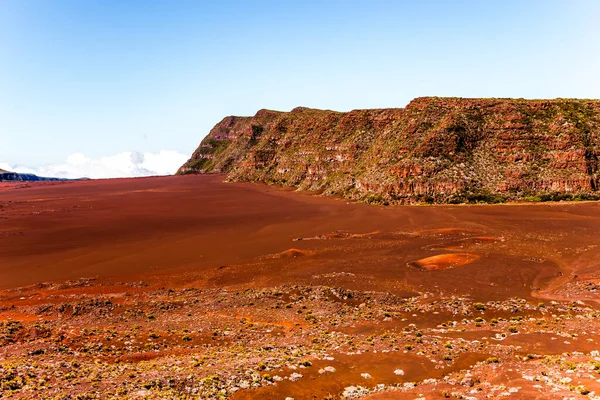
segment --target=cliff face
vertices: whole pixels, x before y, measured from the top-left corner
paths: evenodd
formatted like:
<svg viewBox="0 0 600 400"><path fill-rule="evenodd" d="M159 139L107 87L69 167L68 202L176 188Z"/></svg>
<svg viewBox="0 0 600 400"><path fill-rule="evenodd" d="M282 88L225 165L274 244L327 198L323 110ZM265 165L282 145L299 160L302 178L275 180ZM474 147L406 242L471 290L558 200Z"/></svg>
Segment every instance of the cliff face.
<svg viewBox="0 0 600 400"><path fill-rule="evenodd" d="M230 180L275 183L367 201L399 203L428 202L446 203L530 199L595 198L599 195L600 176L598 172L600 151L600 100L545 100L416 98L405 109L381 109L357 110L345 113L304 108L297 108L289 112L261 110L253 117L227 117L215 126L178 173L227 173Z"/></svg>

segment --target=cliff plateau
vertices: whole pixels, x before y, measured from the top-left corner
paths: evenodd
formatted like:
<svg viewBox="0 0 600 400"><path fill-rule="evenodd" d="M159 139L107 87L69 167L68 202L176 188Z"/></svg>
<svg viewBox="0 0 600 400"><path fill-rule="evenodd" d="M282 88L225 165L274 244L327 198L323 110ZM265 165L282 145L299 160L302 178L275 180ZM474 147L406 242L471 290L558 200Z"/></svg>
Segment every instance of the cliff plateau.
<svg viewBox="0 0 600 400"><path fill-rule="evenodd" d="M226 117L213 128L186 163L179 169L178 174L199 173L227 173L228 180L273 183L369 202L392 203L433 203L496 202L521 200L599 199L600 100L555 99L551 100L436 98L416 98L404 108L355 110L347 113L298 107L289 112L261 110L253 117Z"/></svg>

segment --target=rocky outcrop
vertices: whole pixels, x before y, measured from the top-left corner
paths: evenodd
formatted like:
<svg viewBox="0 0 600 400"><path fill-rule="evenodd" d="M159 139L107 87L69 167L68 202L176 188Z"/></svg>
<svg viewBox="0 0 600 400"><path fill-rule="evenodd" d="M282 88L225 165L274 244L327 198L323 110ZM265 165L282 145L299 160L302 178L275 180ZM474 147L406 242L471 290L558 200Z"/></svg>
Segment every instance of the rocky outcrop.
<svg viewBox="0 0 600 400"><path fill-rule="evenodd" d="M261 110L253 117L227 117L215 126L178 173L226 173L229 180L274 183L367 201L398 203L430 202L441 203L474 202L493 202L524 199L543 199L597 198L600 182L599 167L600 145L600 101L563 99L549 100L437 98L428 97L414 99L406 108L357 110L346 113L298 107L289 112Z"/></svg>

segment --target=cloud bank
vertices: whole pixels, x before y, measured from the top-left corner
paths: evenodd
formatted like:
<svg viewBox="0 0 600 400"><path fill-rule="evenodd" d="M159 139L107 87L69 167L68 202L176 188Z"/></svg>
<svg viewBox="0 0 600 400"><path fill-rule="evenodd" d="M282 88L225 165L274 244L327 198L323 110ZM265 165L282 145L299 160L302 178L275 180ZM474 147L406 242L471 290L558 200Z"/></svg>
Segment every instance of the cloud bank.
<svg viewBox="0 0 600 400"><path fill-rule="evenodd" d="M124 152L115 155L97 158L90 158L80 153L76 153L69 155L64 163L52 164L36 167L21 166L17 165L12 166L5 163L0 163L0 169L22 173L32 173L39 176L75 179L85 177L94 179L128 177L137 177L173 174L189 157L179 152L167 150L162 150L158 153Z"/></svg>

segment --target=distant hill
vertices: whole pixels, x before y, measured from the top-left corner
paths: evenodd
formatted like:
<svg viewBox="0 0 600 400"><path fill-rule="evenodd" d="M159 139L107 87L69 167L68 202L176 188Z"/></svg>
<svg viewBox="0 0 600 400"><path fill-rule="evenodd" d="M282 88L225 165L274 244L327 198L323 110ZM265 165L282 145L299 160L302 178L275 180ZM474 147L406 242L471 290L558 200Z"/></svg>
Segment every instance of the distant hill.
<svg viewBox="0 0 600 400"><path fill-rule="evenodd" d="M10 181L19 182L46 181L61 181L66 179L54 178L40 177L36 175L32 174L25 174L5 171L0 169L0 182L12 182Z"/></svg>
<svg viewBox="0 0 600 400"><path fill-rule="evenodd" d="M556 99L552 100L439 98L429 97L414 99L406 108L358 110L343 113L299 107L289 112L261 110L253 117L227 117L215 126L178 173L227 173L229 180L274 183L368 202L385 203L466 203L529 200L595 199L600 197L600 100Z"/></svg>

